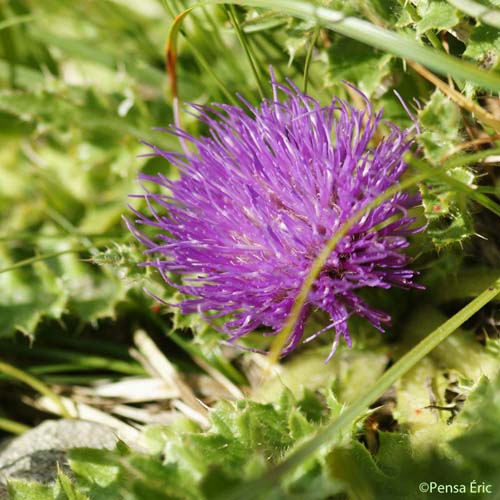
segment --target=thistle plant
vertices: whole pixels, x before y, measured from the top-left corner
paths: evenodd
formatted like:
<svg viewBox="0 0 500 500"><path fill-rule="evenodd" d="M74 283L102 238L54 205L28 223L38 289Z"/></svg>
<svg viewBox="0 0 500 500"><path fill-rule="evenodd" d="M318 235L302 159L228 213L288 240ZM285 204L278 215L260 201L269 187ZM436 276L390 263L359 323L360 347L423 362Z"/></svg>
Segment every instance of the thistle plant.
<svg viewBox="0 0 500 500"><path fill-rule="evenodd" d="M296 0L248 0L85 2L17 0L1 8L0 112L2 151L0 193L0 371L2 396L0 439L27 432L44 418L73 417L95 420L118 446L114 449L78 448L65 452L67 467L56 467L63 450L57 440L44 447L43 474L39 475L39 441L29 433L0 447L0 496L20 500L80 498L268 500L275 497L326 500L332 498L418 498L425 487L464 489L485 499L500 492L500 380L498 314L500 298L498 247L500 123L497 103L500 90L500 32L495 2L465 0L332 2ZM188 131L181 128L176 98L209 106L191 105ZM422 103L411 119L393 97L396 92ZM120 224L126 193L136 193L128 225L136 238ZM267 357L221 349L218 343L269 350ZM398 335L390 338L376 332L388 327L391 317ZM143 285L168 307L162 308L143 293ZM277 76L266 86L266 67L272 64ZM410 293L387 288L418 288L423 283L427 289ZM174 122L165 134L150 128ZM277 364L278 356L289 353L293 359ZM419 299L401 309L405 296ZM371 323L369 349L363 333ZM139 187L129 187L140 169Z"/></svg>
<svg viewBox="0 0 500 500"><path fill-rule="evenodd" d="M313 261L330 238L351 216L397 182L408 167L402 158L411 146L411 129L403 129L382 120L383 111L375 112L366 97L357 88L365 107L360 111L336 96L326 107L293 85L281 85L272 77L273 98L266 100L257 108L244 101L242 107L220 104L210 107L191 104L191 108L208 127L209 133L199 139L174 126L169 131L179 137L185 151L181 154L149 145L155 154L179 168L181 178L172 181L162 174L139 176L149 213L143 214L135 210L136 220L129 228L145 246L148 259L143 265L157 267L165 281L187 296L180 305L183 313L202 312L207 320L221 316L226 319L221 329L232 342L262 326L269 328L271 334L279 333ZM402 251L408 244L407 235L417 231L412 225L416 221L407 211L419 203L419 197L402 191L369 211L337 245L316 280L298 322L282 354L290 353L302 339L306 321L313 310L324 310L330 317L328 325L305 340L309 340L328 330L334 330L333 355L341 336L351 347L348 320L353 314L364 317L381 332L390 321L389 315L370 306L356 293L363 287L412 287L415 272L407 268L408 258ZM375 136L383 121L389 132L375 143ZM154 236L147 236L139 226L154 227ZM160 186L160 194L148 190L149 182ZM170 279L169 272L183 277L180 284Z"/></svg>

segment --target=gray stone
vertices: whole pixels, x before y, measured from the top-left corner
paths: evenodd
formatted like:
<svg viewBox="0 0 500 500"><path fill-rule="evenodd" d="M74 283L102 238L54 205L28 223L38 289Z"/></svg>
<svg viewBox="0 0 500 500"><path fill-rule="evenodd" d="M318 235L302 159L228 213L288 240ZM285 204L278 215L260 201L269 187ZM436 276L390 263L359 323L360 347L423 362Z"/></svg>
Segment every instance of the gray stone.
<svg viewBox="0 0 500 500"><path fill-rule="evenodd" d="M113 449L117 442L115 430L105 425L83 420L76 420L63 419L59 420L49 420L20 436L6 441L0 444L0 500L9 499L4 486L9 478L20 478L47 484L53 481L57 474L57 464L68 474L69 470L66 455L66 451L71 448L85 447Z"/></svg>

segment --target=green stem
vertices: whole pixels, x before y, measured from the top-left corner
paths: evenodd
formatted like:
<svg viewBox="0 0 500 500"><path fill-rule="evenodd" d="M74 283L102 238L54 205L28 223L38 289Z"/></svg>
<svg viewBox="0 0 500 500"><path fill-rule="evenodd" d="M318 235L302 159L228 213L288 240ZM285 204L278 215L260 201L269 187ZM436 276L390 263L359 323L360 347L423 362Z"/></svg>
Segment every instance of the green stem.
<svg viewBox="0 0 500 500"><path fill-rule="evenodd" d="M317 25L311 38L308 49L305 62L304 67L303 83L304 93L307 93L307 90L309 77L310 63L311 65L313 51L317 41L320 31L320 27L321 26Z"/></svg>
<svg viewBox="0 0 500 500"><path fill-rule="evenodd" d="M50 375L44 376L44 380L49 383L53 384L62 385L90 385L96 382L99 378L94 375L62 375L54 374Z"/></svg>
<svg viewBox="0 0 500 500"><path fill-rule="evenodd" d="M437 36L432 30L429 30L425 32L425 34L432 45L435 49L440 50L442 49L442 44L438 37Z"/></svg>
<svg viewBox="0 0 500 500"><path fill-rule="evenodd" d="M60 410L62 416L66 418L71 418L71 416L65 407L58 395L54 392L45 384L29 374L13 366L4 362L0 362L0 372L10 376L28 385L41 394L53 401Z"/></svg>
<svg viewBox="0 0 500 500"><path fill-rule="evenodd" d="M40 347L36 349L27 349L21 346L14 344L9 344L9 351L16 352L24 357L48 359L51 360L59 360L63 362L72 364L75 370L90 370L90 369L111 371L128 375L143 375L147 372L138 363L92 355L81 354L63 349L52 349Z"/></svg>
<svg viewBox="0 0 500 500"><path fill-rule="evenodd" d="M167 336L171 339L180 347L186 351L192 358L197 357L203 360L208 365L217 370L227 378L237 385L248 385L248 383L242 375L225 357L214 354L211 358L207 357L199 347L195 344L190 343L185 340L175 332L172 332Z"/></svg>
<svg viewBox="0 0 500 500"><path fill-rule="evenodd" d="M496 155L500 155L500 148L491 148L466 155L460 154L449 159L444 163L443 168L446 170L450 168L457 167L470 164L488 157Z"/></svg>
<svg viewBox="0 0 500 500"><path fill-rule="evenodd" d="M449 175L447 170L444 168L439 169L435 169L432 175L456 190L462 192L481 205L500 217L500 205L484 194L471 187L465 183ZM409 163L423 169L428 168L426 162L415 158L412 158Z"/></svg>
<svg viewBox="0 0 500 500"><path fill-rule="evenodd" d="M0 30L2 30L10 27L16 25L32 21L36 18L32 15L30 14L28 15L24 15L12 17L9 18L4 20L5 21L0 22Z"/></svg>
<svg viewBox="0 0 500 500"><path fill-rule="evenodd" d="M500 11L478 3L471 0L446 0L452 5L468 15L476 18L483 23L488 24L496 28L500 29Z"/></svg>
<svg viewBox="0 0 500 500"><path fill-rule="evenodd" d="M458 191L462 191L472 199L499 217L500 217L500 205L492 200L491 198L462 182L450 176L446 175L442 175L441 178L450 186L454 188Z"/></svg>
<svg viewBox="0 0 500 500"><path fill-rule="evenodd" d="M231 103L238 105L239 103L235 97L227 88L222 80L213 69L205 57L191 41L182 28L177 28L179 33L183 36L187 44L194 55L198 63L213 79L217 84L222 92ZM174 8L170 5L168 1L163 0L162 3L174 20L173 26L183 17L188 13L186 11L192 12L192 7L184 10L178 15L176 15ZM199 6L203 6L203 4L198 4Z"/></svg>
<svg viewBox="0 0 500 500"><path fill-rule="evenodd" d="M421 20L421 16L418 13L415 7L409 1L405 0L400 0L399 2L408 13L413 21L417 22ZM442 50L442 44L436 35L432 30L429 30L424 33L435 49Z"/></svg>
<svg viewBox="0 0 500 500"><path fill-rule="evenodd" d="M95 371L95 367L91 366L83 366L78 364L66 363L57 364L53 364L45 365L37 365L29 368L29 372L34 375L38 376L42 376L46 381L47 379L46 375L57 373L62 373L75 372L89 370ZM99 376L94 377L98 378Z"/></svg>
<svg viewBox="0 0 500 500"><path fill-rule="evenodd" d="M397 193L435 174L434 169L418 165L423 171L389 188L383 193L375 198L369 203L359 210L340 227L333 235L313 262L310 270L302 285L290 311L285 321L283 328L277 335L270 348L269 357L270 363L276 362L287 340L290 336L297 323L311 289L329 257L340 241L363 216L382 202L388 200Z"/></svg>
<svg viewBox="0 0 500 500"><path fill-rule="evenodd" d="M476 191L482 193L494 195L496 195L500 192L499 191L496 187L484 186L480 186L476 188Z"/></svg>
<svg viewBox="0 0 500 500"><path fill-rule="evenodd" d="M18 232L18 233L6 235L4 234L0 235L0 241L12 242L21 241L55 240L60 239L62 240L67 239L67 234L57 233L59 234L38 234L34 232ZM118 239L123 237L123 233L114 232L116 233L91 233L77 232L71 232L71 236L90 239L101 239L105 242L114 242Z"/></svg>
<svg viewBox="0 0 500 500"><path fill-rule="evenodd" d="M232 68L233 71L237 71L241 79L246 80L246 74L242 68L238 57L235 51L231 50L224 41L221 35L219 30L219 26L213 18L213 16L207 13L206 9L203 9L204 14L205 18L208 22L211 28L209 34L213 36L216 40L220 48L218 52L222 51L227 54L230 58L231 56L232 62L228 61L228 65Z"/></svg>
<svg viewBox="0 0 500 500"><path fill-rule="evenodd" d="M55 252L39 255L19 261L7 267L0 270L0 274L14 270L25 266L30 265L36 262L46 260L62 255L70 253L78 253L85 250L83 247L78 249L69 249L61 251Z"/></svg>
<svg viewBox="0 0 500 500"><path fill-rule="evenodd" d="M444 76L449 74L453 77L471 81L485 88L496 92L500 90L500 78L497 74L480 69L474 65L463 61L447 54L421 45L417 42L397 33L375 25L367 21L345 15L341 12L302 1L294 0L205 0L209 3L229 3L277 10L289 15L317 23L338 33L403 58L417 62Z"/></svg>
<svg viewBox="0 0 500 500"><path fill-rule="evenodd" d="M227 9L228 16L236 32L237 37L245 52L253 73L254 77L256 81L261 99L265 99L265 92L256 62L254 54L246 36L242 29L238 20L237 15L235 9L233 5L229 5Z"/></svg>
<svg viewBox="0 0 500 500"><path fill-rule="evenodd" d="M9 433L18 435L22 434L30 429L30 427L12 420L0 417L0 429Z"/></svg>
<svg viewBox="0 0 500 500"><path fill-rule="evenodd" d="M190 49L196 57L198 63L212 78L218 85L220 89L229 101L233 104L237 106L241 104L236 98L228 89L223 81L217 74L207 60L194 44L190 40L184 33L182 29L179 33L183 34Z"/></svg>
<svg viewBox="0 0 500 500"><path fill-rule="evenodd" d="M274 487L280 478L292 470L323 446L331 443L332 439L347 428L375 401L402 376L406 373L473 315L496 296L500 291L500 276L496 281L456 314L437 328L401 358L379 378L375 384L349 407L335 420L322 429L311 439L298 448L284 461L262 477L235 490L227 496L232 500L252 500L262 493Z"/></svg>

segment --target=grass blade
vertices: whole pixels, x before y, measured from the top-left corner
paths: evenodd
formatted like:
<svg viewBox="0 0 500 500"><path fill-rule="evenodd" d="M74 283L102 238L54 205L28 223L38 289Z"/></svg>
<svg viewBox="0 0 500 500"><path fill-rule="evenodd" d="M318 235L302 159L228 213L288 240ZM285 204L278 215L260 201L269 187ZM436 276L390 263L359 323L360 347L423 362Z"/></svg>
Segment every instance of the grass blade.
<svg viewBox="0 0 500 500"><path fill-rule="evenodd" d="M208 0L208 3L228 3L276 10L298 18L317 23L340 34L408 60L414 61L444 76L450 75L455 78L468 80L482 87L500 93L500 75L480 69L474 65L430 48L421 45L416 41L404 36L361 19L346 16L342 13L328 8L317 6L307 2L294 0Z"/></svg>
<svg viewBox="0 0 500 500"><path fill-rule="evenodd" d="M248 40L239 23L236 12L233 5L230 5L227 9L228 16L235 30L237 36L245 52L247 57L256 81L260 96L263 100L265 97L265 92L256 62L255 54L253 52Z"/></svg>
<svg viewBox="0 0 500 500"><path fill-rule="evenodd" d="M9 27L28 22L32 21L35 19L33 15L29 14L30 15L24 15L11 17L0 22L0 31Z"/></svg>
<svg viewBox="0 0 500 500"><path fill-rule="evenodd" d="M30 386L36 391L50 399L59 409L62 416L66 418L71 418L70 414L62 402L61 398L44 383L27 373L11 365L4 362L0 362L0 372L1 372Z"/></svg>
<svg viewBox="0 0 500 500"><path fill-rule="evenodd" d="M172 97L174 98L178 97L177 86L176 64L177 58L177 38L184 18L191 12L193 8L189 8L176 16L169 30L167 37L165 49L165 56L167 73L169 77Z"/></svg>
<svg viewBox="0 0 500 500"><path fill-rule="evenodd" d="M316 279L319 275L325 263L337 245L341 240L358 221L368 212L377 206L382 202L392 197L396 193L420 182L433 174L432 168L425 168L425 170L386 190L385 192L378 196L348 219L327 243L313 263L309 272L301 287L282 329L275 338L272 344L268 357L271 365L277 362L285 344L295 327L297 323L310 291Z"/></svg>
<svg viewBox="0 0 500 500"><path fill-rule="evenodd" d="M496 148L493 148L480 151L466 155L457 155L450 158L444 163L443 167L445 170L451 168L471 164L491 156L500 155L500 147Z"/></svg>
<svg viewBox="0 0 500 500"><path fill-rule="evenodd" d="M12 434L20 435L27 431L31 429L30 427L18 422L8 419L4 418L0 418L0 430L2 430Z"/></svg>
<svg viewBox="0 0 500 500"><path fill-rule="evenodd" d="M476 18L481 22L500 29L500 11L478 3L471 0L446 0L452 5L466 14Z"/></svg>
<svg viewBox="0 0 500 500"><path fill-rule="evenodd" d="M283 476L308 458L322 446L329 443L338 433L347 428L376 400L403 375L407 372L473 315L489 302L496 297L500 290L500 276L496 281L462 309L432 332L400 359L380 377L372 387L349 407L335 420L318 432L315 437L305 443L294 451L287 459L261 478L246 484L231 493L227 498L231 500L251 500L255 498L274 487Z"/></svg>

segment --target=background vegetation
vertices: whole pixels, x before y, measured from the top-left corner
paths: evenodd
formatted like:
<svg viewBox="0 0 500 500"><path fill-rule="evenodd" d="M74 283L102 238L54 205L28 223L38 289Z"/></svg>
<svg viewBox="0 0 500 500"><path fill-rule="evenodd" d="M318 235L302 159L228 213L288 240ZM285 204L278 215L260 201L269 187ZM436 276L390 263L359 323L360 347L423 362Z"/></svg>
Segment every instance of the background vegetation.
<svg viewBox="0 0 500 500"><path fill-rule="evenodd" d="M120 443L115 451L77 450L70 452L72 479L61 473L54 487L12 481L11 494L14 499L127 499L182 498L349 499L424 498L417 487L421 481L466 484L473 480L492 484L494 493L483 498L500 498L500 405L498 288L487 289L500 272L499 180L500 138L500 43L499 0L477 2L434 0L325 0L315 5L291 0L251 0L235 7L209 2L192 10L171 29L174 18L195 3L187 0L59 1L1 0L0 5L0 379L0 427L5 435L18 434L53 416L79 417L107 423L116 429L126 443L140 443L141 452ZM122 223L128 194L140 191L135 181L138 171L176 175L165 161L137 156L147 151L140 138L174 151L179 147L175 138L153 128L171 124L173 90L184 103L237 102L236 92L255 104L269 94L269 65L281 81L288 77L326 104L334 94L364 105L341 81L348 80L359 87L401 127L411 120L394 94L395 89L418 117L421 129L410 164L415 172L434 169L418 186L424 197L419 216L429 224L426 232L413 236L410 251L426 290L369 292L369 302L383 306L393 316L393 328L382 336L362 322L352 324L354 347L342 346L329 364L322 363L331 347L329 335L299 350L271 371L262 355L223 347L219 336L196 315L185 316L154 301L142 287L171 302L177 298L158 276L137 267L142 252ZM398 373L385 372L420 340L457 313L455 322L444 329L452 334L419 363L416 355ZM344 420L308 447L302 443L340 415ZM204 132L194 117L182 113L182 125L196 135ZM266 347L258 334L248 339L248 345ZM169 78L165 71L165 44L171 56ZM370 385L372 400L362 396ZM470 309L461 308L479 296Z"/></svg>

